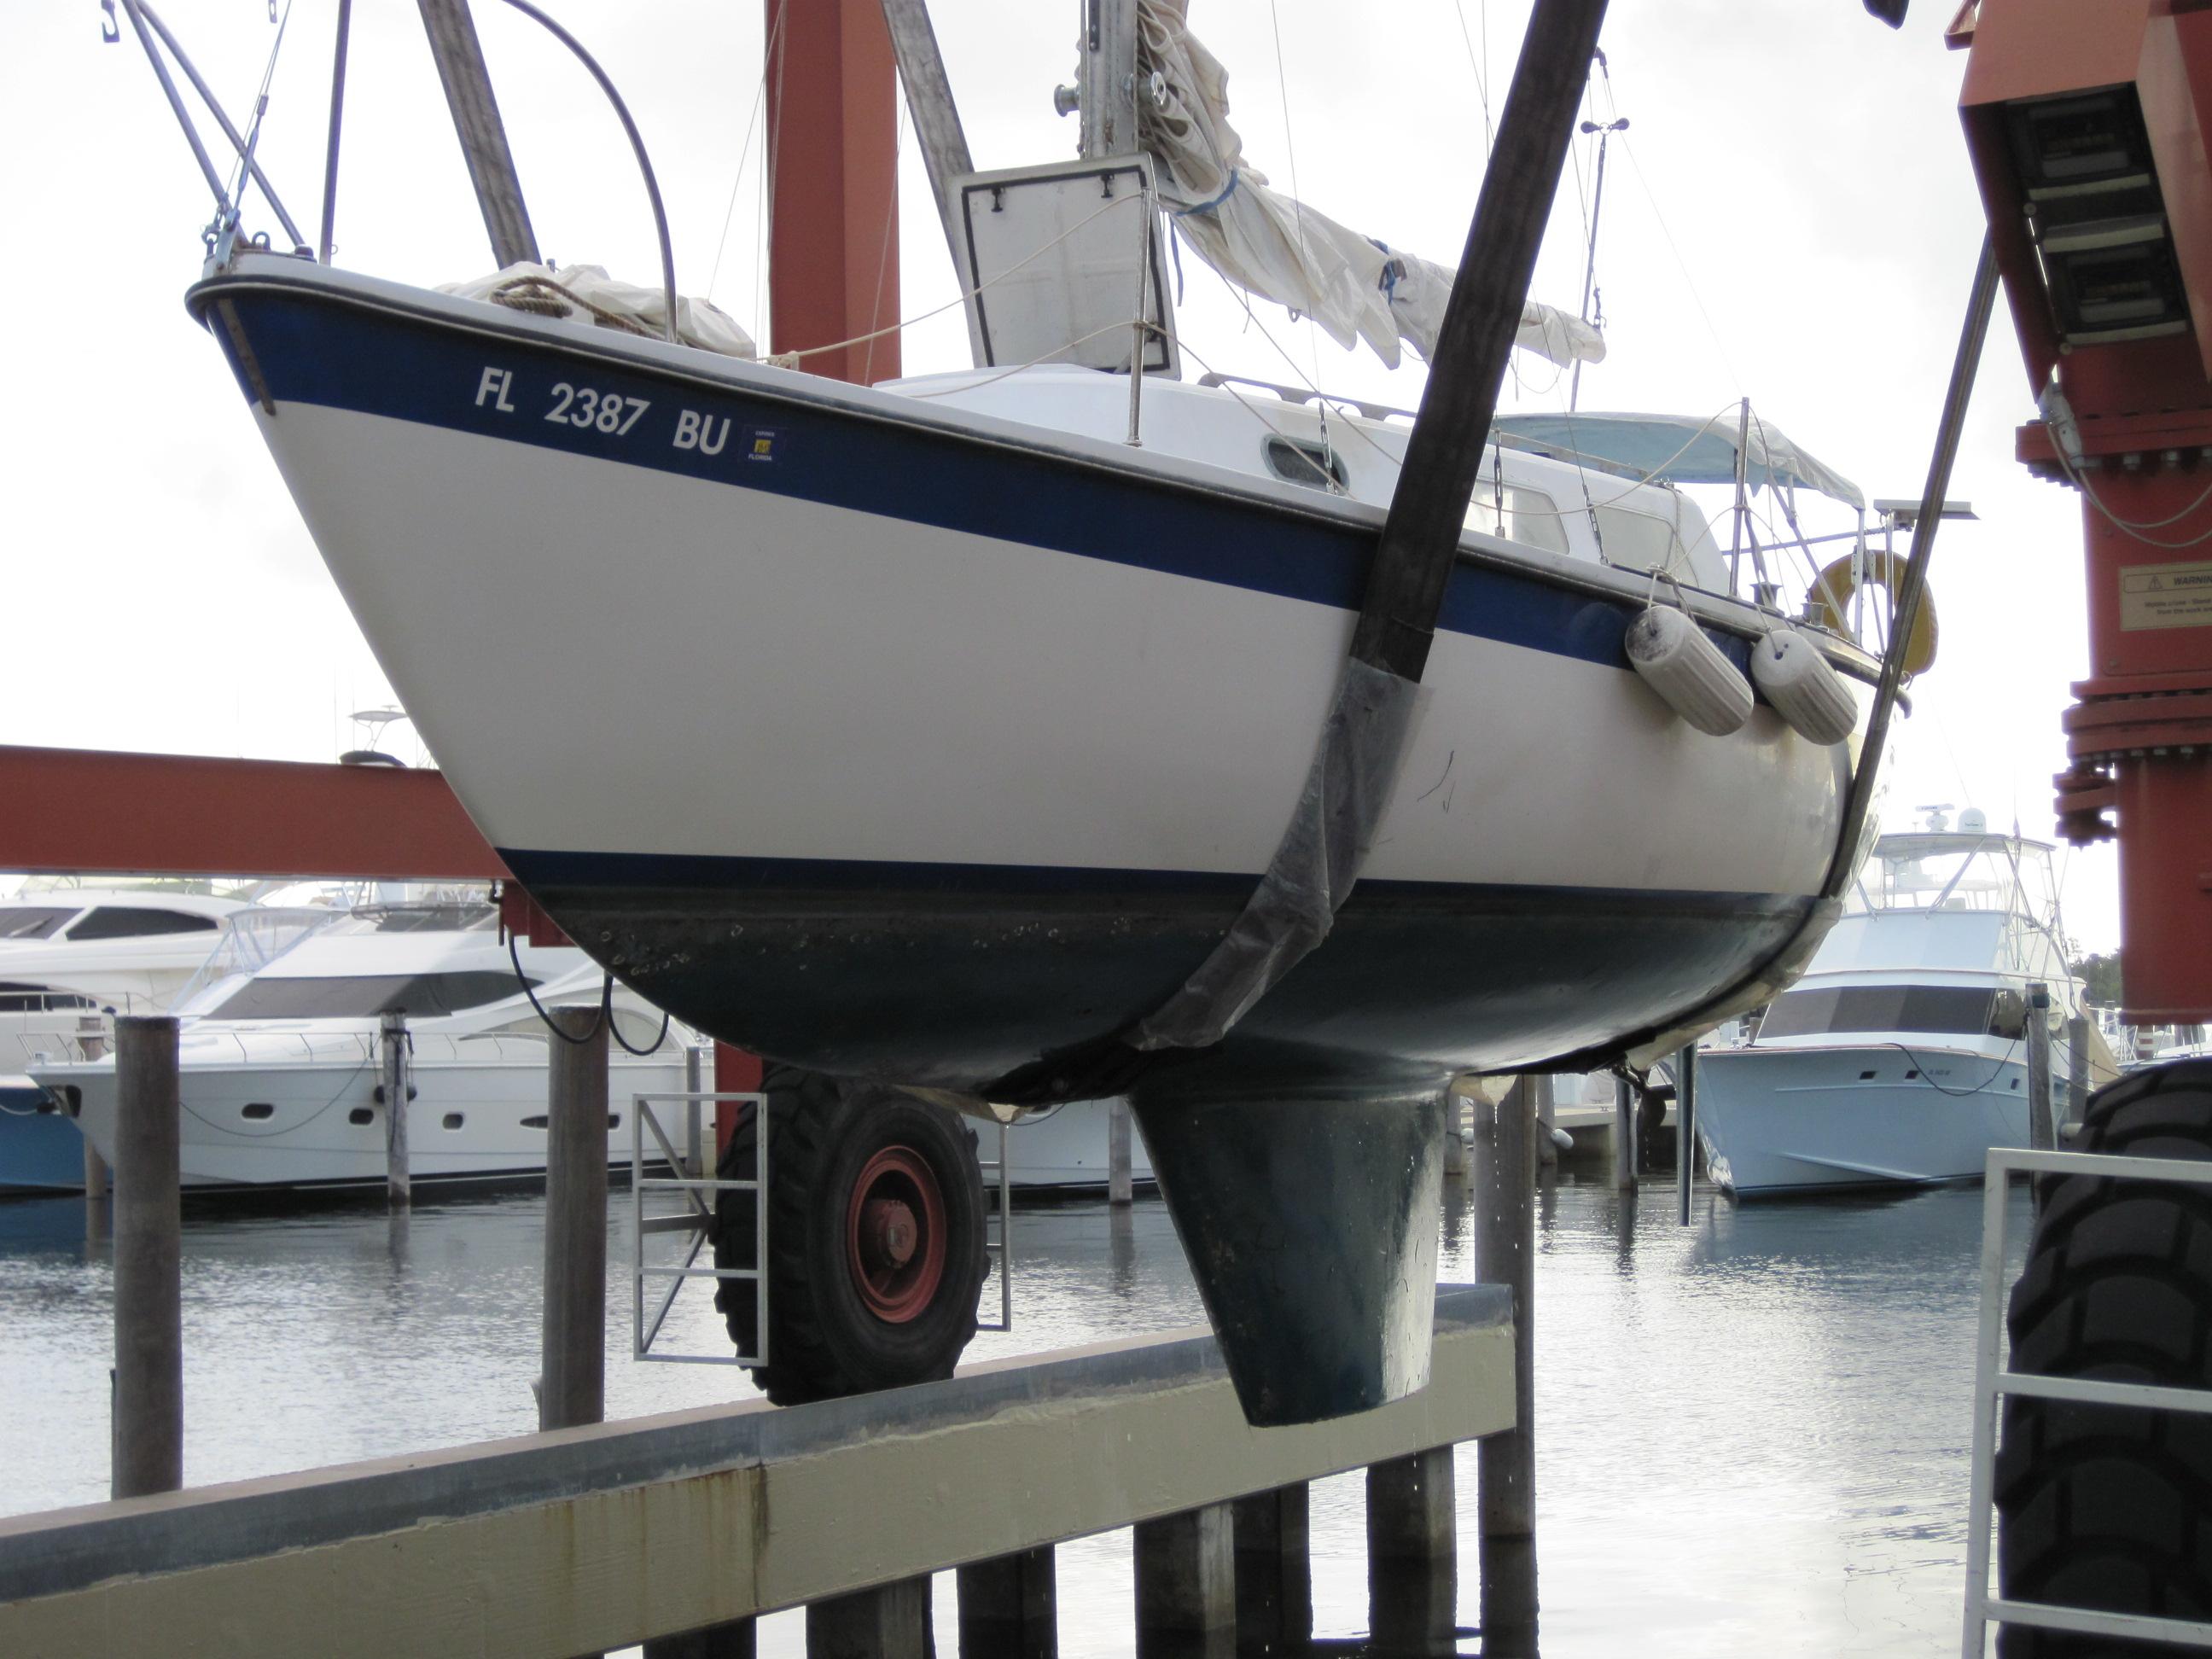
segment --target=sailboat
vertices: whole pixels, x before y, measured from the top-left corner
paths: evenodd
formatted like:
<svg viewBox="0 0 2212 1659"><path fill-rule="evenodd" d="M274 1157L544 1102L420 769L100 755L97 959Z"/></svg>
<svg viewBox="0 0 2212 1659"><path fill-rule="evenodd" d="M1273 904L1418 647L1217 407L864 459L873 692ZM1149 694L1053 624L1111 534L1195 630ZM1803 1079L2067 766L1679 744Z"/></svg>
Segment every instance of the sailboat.
<svg viewBox="0 0 2212 1659"><path fill-rule="evenodd" d="M223 237L186 303L222 350L337 586L462 802L537 903L636 993L703 1031L814 1073L888 1083L957 1104L1128 1094L1206 1289L1249 1410L1263 1421L1329 1414L1420 1385L1443 1084L1454 1073L1594 1064L1640 1046L1666 1048L1773 994L1833 919L1830 873L1854 856L1849 805L1879 662L1851 638L1736 593L1705 520L1666 471L1608 461L1601 422L1570 459L1513 441L1486 445L1419 686L1346 663L1371 565L1419 426L1178 377L1161 204L1200 205L1213 183L1155 134L1156 149L951 181L967 237L973 368L862 387L714 349L672 280L617 327L610 304L545 303L558 274L441 293ZM1259 253L1237 215L1280 216L1249 167L1178 225L1266 290L1329 266L1312 217L1303 249ZM1743 691L1730 729L1702 730L1632 664L1624 641L1657 611ZM1293 1249L1347 1265L1340 1295L1269 1304L1272 1334L1251 1334L1272 1270L1250 1258L1246 1218L1304 1209ZM1383 251L1336 274L1370 340L1394 342L1450 275ZM1754 653L1787 630L1840 690L1843 729L1809 736L1747 677ZM1146 1L1152 104L1221 143L1181 9ZM1823 489L1835 477L1767 449L1727 458L1739 486ZM1231 961L1257 914L1262 933L1310 935L1255 976ZM1522 343L1573 354L1573 320L1529 308ZM1341 769L1339 738L1364 719L1390 729ZM1606 545L1598 503L1659 530ZM1273 1343L1318 1380L1258 1376ZM1298 823L1321 826L1304 866L1285 873ZM1328 295L1282 294L1331 318Z"/></svg>

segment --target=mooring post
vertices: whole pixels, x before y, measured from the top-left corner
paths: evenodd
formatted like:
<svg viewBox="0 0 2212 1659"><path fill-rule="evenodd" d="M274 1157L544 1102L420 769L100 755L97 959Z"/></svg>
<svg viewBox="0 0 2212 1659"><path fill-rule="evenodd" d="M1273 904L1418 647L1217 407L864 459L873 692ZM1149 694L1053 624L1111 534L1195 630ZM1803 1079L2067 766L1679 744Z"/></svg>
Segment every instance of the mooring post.
<svg viewBox="0 0 2212 1659"><path fill-rule="evenodd" d="M1235 1499L1232 1507L1237 1650L1242 1659L1273 1659L1273 1656L1304 1654L1310 1643L1313 1619L1310 1543L1310 1505L1309 1485L1301 1482Z"/></svg>
<svg viewBox="0 0 2212 1659"><path fill-rule="evenodd" d="M1455 1652L1457 1591L1455 1449L1445 1446L1370 1467L1366 1472L1366 1511L1370 1628L1376 1645L1389 1653Z"/></svg>
<svg viewBox="0 0 2212 1659"><path fill-rule="evenodd" d="M550 1012L549 1115L540 1419L541 1431L599 1423L603 1419L607 1194L609 1144L606 1022L599 1006L559 1006Z"/></svg>
<svg viewBox="0 0 2212 1659"><path fill-rule="evenodd" d="M118 1114L113 1261L115 1359L111 1497L120 1498L175 1491L182 1486L182 1389L180 1255L179 1023L173 1017L125 1016L117 1020Z"/></svg>
<svg viewBox="0 0 2212 1659"><path fill-rule="evenodd" d="M85 1235L88 1245L108 1237L112 1229L112 1173L106 1162L89 1139L80 1133L83 1148L83 1175L86 1205ZM76 1042L81 1058L96 1061L108 1051L106 1027L100 1015L80 1016Z"/></svg>
<svg viewBox="0 0 2212 1659"><path fill-rule="evenodd" d="M687 1168L684 1173L695 1179L704 1178L706 1172L703 1161L703 1114L697 1102L687 1102L685 1114L685 1155ZM687 1046L684 1051L685 1063L684 1092L690 1096L706 1092L704 1084L704 1052L697 1046Z"/></svg>
<svg viewBox="0 0 2212 1659"><path fill-rule="evenodd" d="M1676 1181L1679 1224L1686 1225L1691 1222L1697 1147L1695 1129L1697 1048L1694 1040L1677 1053L1675 1066L1677 1126L1675 1141Z"/></svg>
<svg viewBox="0 0 2212 1659"><path fill-rule="evenodd" d="M411 1205L411 1163L409 1142L409 1102L412 1093L410 1042L404 1012L391 1011L380 1015L379 1031L380 1091L386 1110L387 1203L398 1208Z"/></svg>
<svg viewBox="0 0 2212 1659"><path fill-rule="evenodd" d="M1231 1659L1235 1653L1237 1604L1232 1506L1224 1502L1138 1523L1133 1529L1137 1631L1135 1650L1139 1659L1172 1655L1176 1659Z"/></svg>
<svg viewBox="0 0 2212 1659"><path fill-rule="evenodd" d="M932 1578L921 1576L872 1589L808 1604L805 1611L806 1659L933 1659Z"/></svg>
<svg viewBox="0 0 2212 1659"><path fill-rule="evenodd" d="M1467 1103L1455 1085L1448 1086L1445 1097L1445 1135L1443 1146L1443 1174L1448 1180L1466 1181L1468 1176L1469 1165L1466 1133Z"/></svg>
<svg viewBox="0 0 2212 1659"><path fill-rule="evenodd" d="M957 1577L959 1649L963 1659L989 1656L998 1659L1055 1659L1058 1652L1056 1613L1056 1570L1054 1547L1048 1545L959 1567Z"/></svg>
<svg viewBox="0 0 2212 1659"><path fill-rule="evenodd" d="M2027 988L2027 1059L2029 1146L2033 1150L2054 1150L2057 1145L2053 1118L2049 987L2044 982L2031 982Z"/></svg>
<svg viewBox="0 0 2212 1659"><path fill-rule="evenodd" d="M1633 1191L1638 1184L1637 1161L1637 1103L1633 1089L1625 1076L1614 1079L1614 1115L1612 1133L1612 1159L1613 1184L1619 1190Z"/></svg>
<svg viewBox="0 0 2212 1659"><path fill-rule="evenodd" d="M1480 1281L1506 1285L1510 1293L1513 1325L1516 1416L1514 1428L1483 1438L1479 1446L1479 1513L1486 1577L1489 1540L1532 1536L1534 1529L1533 1415L1534 1127L1537 1092L1548 1085L1548 1079L1528 1076L1517 1079L1499 1105L1477 1109L1480 1184L1477 1264Z"/></svg>
<svg viewBox="0 0 2212 1659"><path fill-rule="evenodd" d="M1109 1104L1108 1122L1109 1157L1109 1196L1110 1205L1127 1206L1133 1203L1133 1114L1127 1098L1116 1098Z"/></svg>
<svg viewBox="0 0 2212 1659"><path fill-rule="evenodd" d="M2067 1026L2069 1058L2067 1081L2065 1125L2077 1130L2086 1119L2088 1096L2090 1023L2086 1016L2078 1012L2069 1018Z"/></svg>

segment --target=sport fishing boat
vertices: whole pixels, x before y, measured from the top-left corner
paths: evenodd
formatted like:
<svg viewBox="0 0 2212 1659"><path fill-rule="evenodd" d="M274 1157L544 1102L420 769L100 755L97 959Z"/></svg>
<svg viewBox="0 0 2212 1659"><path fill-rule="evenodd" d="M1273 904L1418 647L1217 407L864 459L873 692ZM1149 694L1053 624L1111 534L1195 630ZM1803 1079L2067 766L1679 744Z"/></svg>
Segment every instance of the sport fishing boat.
<svg viewBox="0 0 2212 1659"><path fill-rule="evenodd" d="M35 1060L70 1056L104 1047L109 1014L163 1012L206 961L228 918L246 907L246 901L158 884L128 887L33 886L0 902L0 1194L81 1191L84 1178L82 1138L27 1073Z"/></svg>
<svg viewBox="0 0 2212 1659"><path fill-rule="evenodd" d="M2093 1021L2073 1026L2083 989L2068 965L2048 845L1987 831L1982 813L1969 809L1953 830L1937 811L1924 829L1881 837L1838 922L1801 980L1771 1005L1748 1045L1700 1050L1698 1127L1713 1181L1738 1198L1860 1188L1890 1188L1980 1179L1989 1148L2031 1145L2027 1058L2031 986L2046 988L2054 1094L2060 1104L2078 1067L2094 1089L2118 1074ZM2088 1033L2079 1053L2068 1040L2069 1029Z"/></svg>
<svg viewBox="0 0 2212 1659"><path fill-rule="evenodd" d="M381 1184L386 1177L386 1131L380 1079L380 1017L391 1009L407 1012L413 1089L407 1125L411 1176L424 1184L542 1176L546 1159L548 1030L533 1005L600 1001L605 975L579 951L518 946L512 960L490 906L479 902L364 905L329 921L258 969L215 975L180 1008L181 1183L187 1188L334 1188ZM629 1164L631 1097L684 1089L686 1033L617 983L612 991L609 1111L610 1164ZM105 1158L114 1156L116 1066L112 1057L33 1064L31 1072Z"/></svg>
<svg viewBox="0 0 2212 1659"><path fill-rule="evenodd" d="M1184 379L1164 256L1170 234L1243 285L1395 361L1449 339L1454 273L1350 230L1269 187L1227 124L1224 76L1170 0L1121 0L1086 28L1080 161L933 178L966 290L973 368L859 386L757 360L729 320L678 292L665 235L659 292L533 263L445 292L375 277L246 238L228 194L187 307L216 340L338 588L461 801L536 904L608 971L701 1031L845 1085L876 1082L970 1111L1124 1093L1132 1100L1254 1420L1300 1421L1397 1396L1423 1381L1443 1087L1450 1076L1665 1052L1786 983L1833 918L1836 875L1856 861L1877 660L1801 582L1787 595L1756 548L1725 557L1679 484L1725 482L1795 510L1801 492L1863 511L1856 488L1733 407L1709 420L1577 418L1564 434L1465 432L1480 479L1428 539L1442 599L1410 674L1354 652L1387 517L1413 489L1420 428L1303 390L1284 398ZM1601 354L1590 325L1519 298L1517 344L1564 364ZM1510 102L1493 168L1537 151ZM1251 1255L1267 1236L1301 1265Z"/></svg>

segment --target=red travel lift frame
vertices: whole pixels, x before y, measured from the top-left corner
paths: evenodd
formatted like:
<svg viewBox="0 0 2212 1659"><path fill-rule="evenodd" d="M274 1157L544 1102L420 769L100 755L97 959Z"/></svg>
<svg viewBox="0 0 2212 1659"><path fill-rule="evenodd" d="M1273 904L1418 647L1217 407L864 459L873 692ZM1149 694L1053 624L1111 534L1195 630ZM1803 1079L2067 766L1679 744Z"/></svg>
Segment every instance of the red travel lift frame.
<svg viewBox="0 0 2212 1659"><path fill-rule="evenodd" d="M2119 843L2124 1018L2142 1025L2212 1019L2212 12L2192 0L2008 0L1963 8L1948 34L1953 46L1971 47L1961 101L1966 137L2030 383L2045 417L2018 428L2017 458L2038 476L2081 490L2092 669L2065 718L2070 768L2055 779L2060 832L2078 845L2111 838Z"/></svg>

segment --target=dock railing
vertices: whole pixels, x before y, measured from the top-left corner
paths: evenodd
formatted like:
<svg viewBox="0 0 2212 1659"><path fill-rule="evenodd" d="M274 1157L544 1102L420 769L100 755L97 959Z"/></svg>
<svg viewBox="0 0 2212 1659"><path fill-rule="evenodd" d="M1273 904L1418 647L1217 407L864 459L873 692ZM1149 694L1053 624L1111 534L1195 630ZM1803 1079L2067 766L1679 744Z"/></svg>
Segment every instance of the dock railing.
<svg viewBox="0 0 2212 1659"><path fill-rule="evenodd" d="M1971 1472L1968 1553L1961 1652L1965 1659L1984 1659L1990 1623L2165 1643L2182 1647L2212 1648L2212 1623L2011 1599L1990 1593L1997 1413L2005 1396L2212 1414L2212 1391L2106 1380L2032 1375L2009 1370L2002 1360L2006 1263L2008 1253L2009 1177L2014 1173L2080 1176L2212 1187L2212 1162L1991 1147L1986 1163L1980 1304Z"/></svg>
<svg viewBox="0 0 2212 1659"><path fill-rule="evenodd" d="M604 1651L805 1605L810 1616L877 1594L927 1614L914 1581L945 1569L983 1567L1083 1535L1131 1526L1139 1528L1139 1617L1182 1629L1237 1620L1227 1532L1243 1500L1338 1473L1395 1463L1510 1428L1514 1419L1514 1335L1503 1286L1439 1287L1432 1376L1425 1389L1378 1409L1322 1424L1257 1431L1246 1424L1212 1335L1179 1331L968 1368L948 1382L785 1409L757 1401L0 1520L0 1652L66 1656L219 1650L230 1656L474 1651L552 1655ZM1305 1571L1304 1528L1284 1529L1285 1566ZM1438 1543L1437 1580L1452 1571L1449 1530Z"/></svg>

